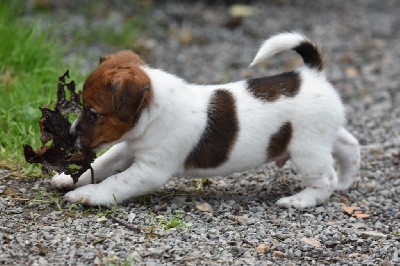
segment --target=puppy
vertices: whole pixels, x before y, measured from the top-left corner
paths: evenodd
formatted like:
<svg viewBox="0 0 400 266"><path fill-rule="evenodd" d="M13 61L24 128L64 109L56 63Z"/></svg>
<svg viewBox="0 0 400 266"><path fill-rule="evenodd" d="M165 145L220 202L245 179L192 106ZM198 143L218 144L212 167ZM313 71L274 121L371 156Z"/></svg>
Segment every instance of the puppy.
<svg viewBox="0 0 400 266"><path fill-rule="evenodd" d="M135 54L129 51L121 51L101 59L100 64L85 81L83 89L83 112L71 126L71 133L77 136L77 144L83 147L99 150L112 145L110 149L94 161L93 166L96 184L90 184L91 177L90 172L84 173L75 186L69 176L62 174L53 177L52 183L56 188L73 190L64 195L69 202L79 202L86 205L110 205L151 192L163 186L172 176L189 176L198 177L221 176L250 169L274 161L281 167L289 158L303 178L305 188L301 192L278 200L277 204L286 207L304 208L325 202L335 189L342 190L350 187L359 168L360 158L358 141L344 128L345 119L343 106L337 92L325 77L322 55L317 46L303 35L296 33L282 33L271 37L263 43L250 67L276 53L291 49L297 52L304 60L304 66L298 69L273 76L263 77L216 85L198 85L189 83L174 75L147 65ZM338 166L338 174L334 171L334 156Z"/></svg>

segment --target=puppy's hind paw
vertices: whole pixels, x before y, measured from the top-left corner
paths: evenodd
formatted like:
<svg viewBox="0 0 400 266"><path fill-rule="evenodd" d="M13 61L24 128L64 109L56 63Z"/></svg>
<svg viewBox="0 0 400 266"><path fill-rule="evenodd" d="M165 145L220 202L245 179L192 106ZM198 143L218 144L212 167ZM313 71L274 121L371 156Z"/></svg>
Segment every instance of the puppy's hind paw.
<svg viewBox="0 0 400 266"><path fill-rule="evenodd" d="M284 197L277 201L277 204L283 207L289 208L292 207L300 209L303 208L311 207L324 202L328 199L331 194L333 190L329 189L329 190L314 188L308 187L306 188L300 192L294 195L286 197Z"/></svg>
<svg viewBox="0 0 400 266"><path fill-rule="evenodd" d="M63 173L59 174L58 174L52 177L51 182L52 187L53 187L60 190L71 190L75 188L72 177Z"/></svg>

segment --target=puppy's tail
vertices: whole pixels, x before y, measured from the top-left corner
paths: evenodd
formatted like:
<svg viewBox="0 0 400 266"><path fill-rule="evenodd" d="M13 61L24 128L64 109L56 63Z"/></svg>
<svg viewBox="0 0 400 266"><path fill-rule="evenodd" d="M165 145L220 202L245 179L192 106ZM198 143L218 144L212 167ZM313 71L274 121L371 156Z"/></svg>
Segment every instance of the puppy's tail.
<svg viewBox="0 0 400 266"><path fill-rule="evenodd" d="M275 54L279 53L283 51L292 49L298 53L302 57L304 62L306 66L310 68L318 71L322 71L324 67L324 60L322 54L319 49L318 46L302 34L294 32L283 32L275 35L264 41L250 66L250 67L255 65L259 63L263 60Z"/></svg>

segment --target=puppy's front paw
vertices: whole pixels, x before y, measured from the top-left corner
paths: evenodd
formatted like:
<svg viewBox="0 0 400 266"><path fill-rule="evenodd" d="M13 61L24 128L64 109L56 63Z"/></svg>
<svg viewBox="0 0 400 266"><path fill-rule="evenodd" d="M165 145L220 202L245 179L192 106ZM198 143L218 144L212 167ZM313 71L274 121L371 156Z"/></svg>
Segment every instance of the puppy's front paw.
<svg viewBox="0 0 400 266"><path fill-rule="evenodd" d="M115 198L106 191L102 191L100 184L90 184L85 186L78 188L65 194L64 198L71 203L79 203L88 206L97 206L99 205L108 206L116 204Z"/></svg>
<svg viewBox="0 0 400 266"><path fill-rule="evenodd" d="M70 190L74 189L75 185L74 185L72 177L63 173L59 174L58 174L52 177L51 182L52 187L53 187L60 190Z"/></svg>
<svg viewBox="0 0 400 266"><path fill-rule="evenodd" d="M73 203L80 203L84 205L91 206L96 205L91 203L93 202L91 193L92 189L91 190L90 185L87 185L87 186L79 188L76 189L65 194L64 197L68 202Z"/></svg>
<svg viewBox="0 0 400 266"><path fill-rule="evenodd" d="M313 199L309 198L304 198L299 195L294 195L292 196L284 197L280 199L275 203L278 205L287 208L291 208L291 207L300 209L308 207L314 206L318 203Z"/></svg>

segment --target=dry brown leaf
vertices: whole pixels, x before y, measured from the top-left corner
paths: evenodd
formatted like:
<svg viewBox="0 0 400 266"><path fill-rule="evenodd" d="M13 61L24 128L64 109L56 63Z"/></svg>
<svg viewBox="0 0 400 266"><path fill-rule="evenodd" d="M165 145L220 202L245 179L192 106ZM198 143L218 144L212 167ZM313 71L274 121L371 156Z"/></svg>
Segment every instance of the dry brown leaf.
<svg viewBox="0 0 400 266"><path fill-rule="evenodd" d="M364 219L369 217L370 215L366 213L367 212L363 209L357 206L349 206L347 207L342 207L342 211L353 217L357 218L361 218Z"/></svg>

